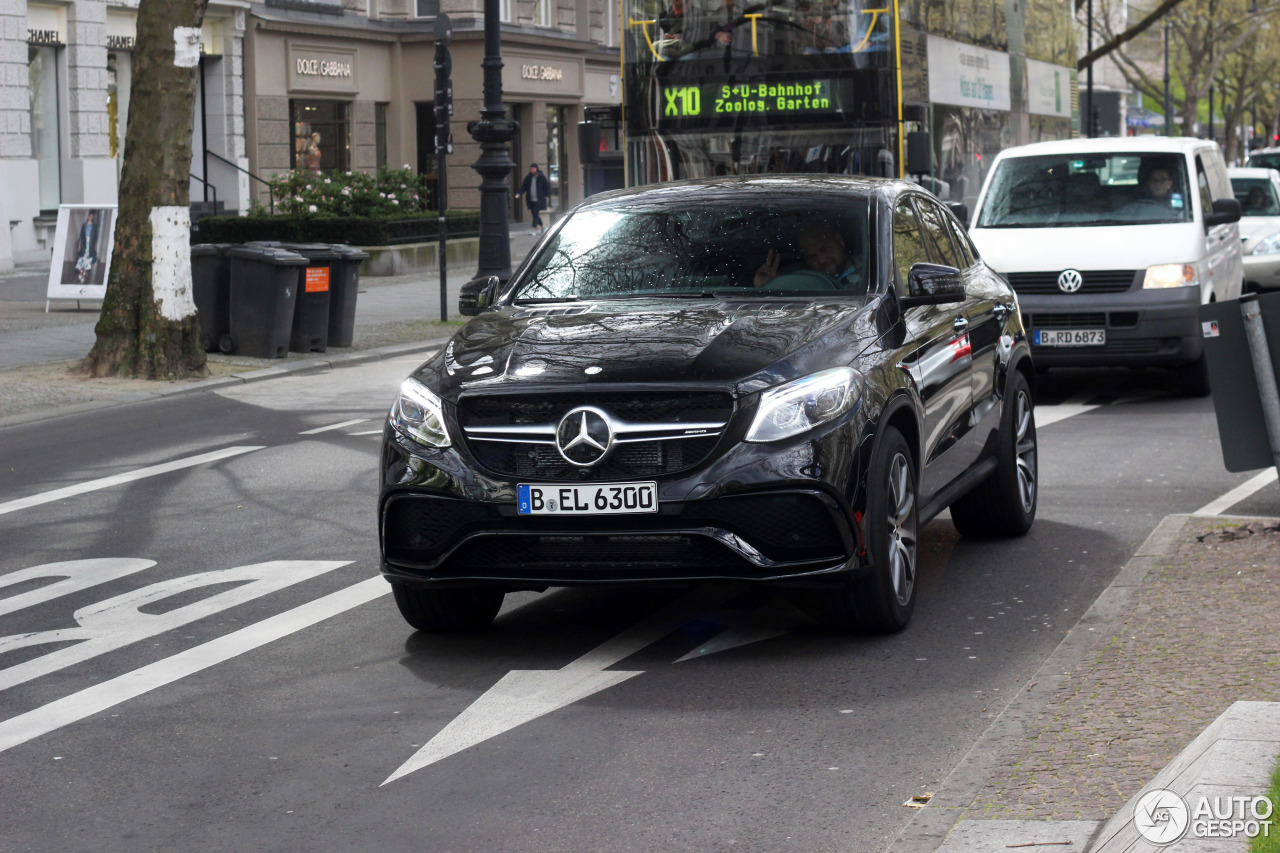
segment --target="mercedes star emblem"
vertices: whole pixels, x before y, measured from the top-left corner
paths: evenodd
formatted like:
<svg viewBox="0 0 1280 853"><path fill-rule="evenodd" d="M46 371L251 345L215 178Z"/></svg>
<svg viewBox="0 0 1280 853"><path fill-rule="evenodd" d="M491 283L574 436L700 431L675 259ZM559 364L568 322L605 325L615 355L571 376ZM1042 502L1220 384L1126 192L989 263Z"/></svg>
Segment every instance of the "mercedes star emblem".
<svg viewBox="0 0 1280 853"><path fill-rule="evenodd" d="M611 449L614 441L613 429L606 414L601 410L591 407L578 407L566 414L558 424L556 432L556 446L561 456L574 466L585 467L601 462Z"/></svg>
<svg viewBox="0 0 1280 853"><path fill-rule="evenodd" d="M1067 269L1060 273L1057 279L1057 283L1060 290L1066 293L1074 293L1080 290L1083 282L1081 273L1074 269Z"/></svg>

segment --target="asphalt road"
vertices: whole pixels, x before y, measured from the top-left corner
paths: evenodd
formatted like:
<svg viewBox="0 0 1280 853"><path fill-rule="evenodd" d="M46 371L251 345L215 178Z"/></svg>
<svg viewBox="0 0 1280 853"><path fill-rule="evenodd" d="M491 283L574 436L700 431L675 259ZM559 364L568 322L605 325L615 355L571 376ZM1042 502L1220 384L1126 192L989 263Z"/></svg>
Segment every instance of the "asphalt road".
<svg viewBox="0 0 1280 853"><path fill-rule="evenodd" d="M910 822L909 796L936 788L1165 514L1195 512L1251 477L1223 471L1211 401L1179 399L1161 373L1055 371L1039 387L1041 495L1038 522L1026 538L998 543L962 540L944 515L925 529L918 606L910 629L891 637L852 638L827 635L778 595L745 587L686 591L566 590L510 596L491 632L445 639L414 634L402 621L376 568L377 431L398 382L420 358L415 357L0 428L0 850L459 851L884 850ZM1231 506L1233 514L1276 514L1273 484Z"/></svg>

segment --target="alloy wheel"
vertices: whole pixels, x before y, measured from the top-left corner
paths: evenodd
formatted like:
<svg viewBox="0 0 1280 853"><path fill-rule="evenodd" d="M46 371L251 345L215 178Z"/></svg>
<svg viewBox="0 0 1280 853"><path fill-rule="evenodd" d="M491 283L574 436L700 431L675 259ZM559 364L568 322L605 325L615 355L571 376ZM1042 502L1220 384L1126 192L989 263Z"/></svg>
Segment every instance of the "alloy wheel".
<svg viewBox="0 0 1280 853"><path fill-rule="evenodd" d="M917 542L914 485L910 463L903 453L897 453L890 463L888 482L888 566L895 597L900 605L905 606L911 601L916 569Z"/></svg>
<svg viewBox="0 0 1280 853"><path fill-rule="evenodd" d="M1033 408L1029 395L1025 390L1020 390L1017 396L1015 412L1015 438L1017 477L1019 494L1024 512L1030 512L1035 505L1037 482L1037 445L1035 437Z"/></svg>

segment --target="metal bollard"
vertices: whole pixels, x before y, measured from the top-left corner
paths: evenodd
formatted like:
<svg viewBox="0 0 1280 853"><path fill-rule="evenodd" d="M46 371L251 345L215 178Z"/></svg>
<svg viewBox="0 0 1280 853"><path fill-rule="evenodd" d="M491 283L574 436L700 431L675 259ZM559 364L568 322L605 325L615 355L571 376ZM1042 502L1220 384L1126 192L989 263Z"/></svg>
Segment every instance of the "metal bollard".
<svg viewBox="0 0 1280 853"><path fill-rule="evenodd" d="M1240 308L1248 341L1273 460L1280 475L1280 391L1277 387L1275 372L1272 364L1270 351L1256 295L1247 295L1240 298Z"/></svg>

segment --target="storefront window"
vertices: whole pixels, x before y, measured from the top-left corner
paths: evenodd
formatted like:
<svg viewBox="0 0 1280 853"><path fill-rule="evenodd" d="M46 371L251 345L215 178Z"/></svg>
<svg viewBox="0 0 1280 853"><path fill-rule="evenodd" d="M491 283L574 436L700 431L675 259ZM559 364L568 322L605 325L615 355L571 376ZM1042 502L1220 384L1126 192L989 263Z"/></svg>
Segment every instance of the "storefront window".
<svg viewBox="0 0 1280 853"><path fill-rule="evenodd" d="M117 159L119 169L122 163L127 131L127 123L131 85L131 53L120 51L113 51L108 54L108 116L110 152L112 157Z"/></svg>
<svg viewBox="0 0 1280 853"><path fill-rule="evenodd" d="M291 102L292 125L294 130L291 164L293 169L318 172L333 171L348 171L350 166L351 124L350 118L351 108L348 102L296 100Z"/></svg>
<svg viewBox="0 0 1280 853"><path fill-rule="evenodd" d="M565 171L564 164L565 150L564 146L565 108L560 106L547 106L546 111L547 145L547 156L548 162L546 168L550 191L547 208L552 211L562 210Z"/></svg>
<svg viewBox="0 0 1280 853"><path fill-rule="evenodd" d="M60 184L57 61L56 49L52 47L33 47L29 48L29 97L33 156L37 160L39 176L39 206L42 211L56 211L60 202Z"/></svg>

